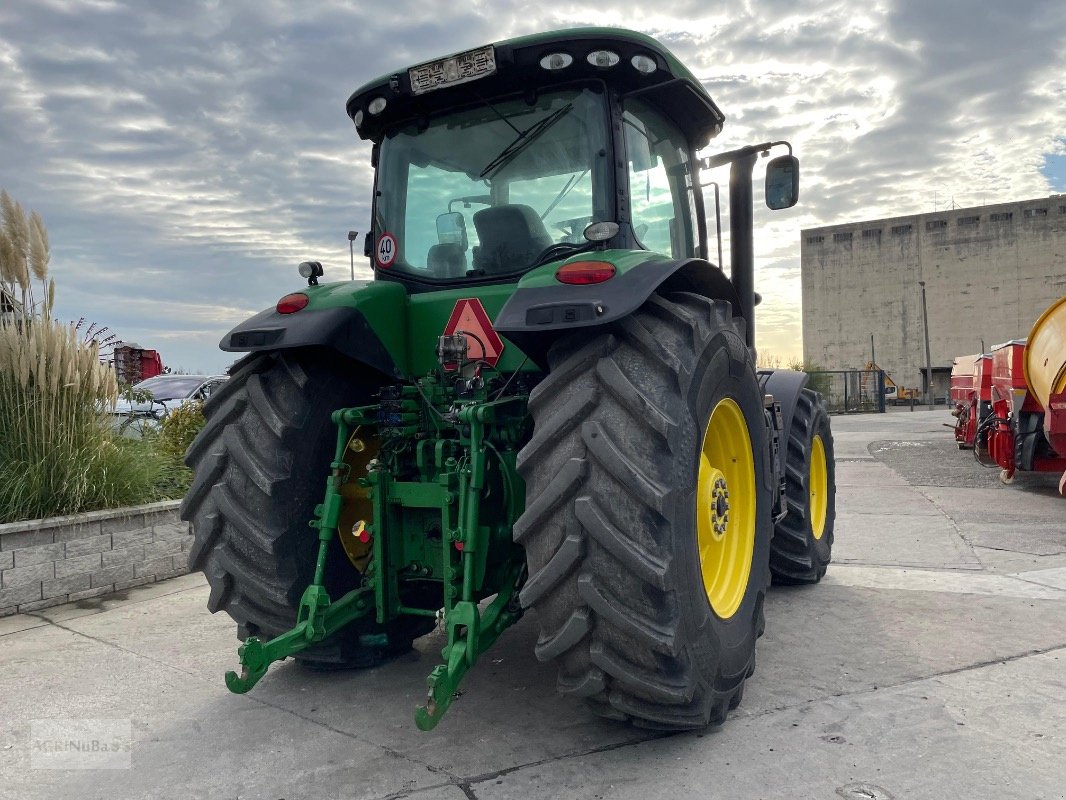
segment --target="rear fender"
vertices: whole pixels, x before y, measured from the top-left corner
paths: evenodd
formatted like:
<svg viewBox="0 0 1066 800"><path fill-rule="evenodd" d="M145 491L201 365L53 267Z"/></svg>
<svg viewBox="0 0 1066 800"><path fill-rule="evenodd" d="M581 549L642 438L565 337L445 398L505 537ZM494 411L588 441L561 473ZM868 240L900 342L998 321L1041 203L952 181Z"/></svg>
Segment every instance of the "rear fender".
<svg viewBox="0 0 1066 800"><path fill-rule="evenodd" d="M709 298L730 301L735 318L741 315L740 305L733 285L720 269L701 259L667 259L651 254L634 265L626 264L639 254L628 253L615 258L613 253L592 253L569 259L617 261L623 266L612 279L593 285L568 285L554 280L554 273L559 264L551 265L549 274L545 276L545 270L536 270L521 281L494 321L494 328L511 340L542 368L546 367L546 353L554 341L578 330L599 328L634 314L654 292L689 292Z"/></svg>
<svg viewBox="0 0 1066 800"><path fill-rule="evenodd" d="M809 377L805 372L801 372L789 370L759 370L758 375L759 381L765 394L772 395L775 401L781 404L783 428L787 443L787 438L790 433L797 402L801 392L807 385Z"/></svg>
<svg viewBox="0 0 1066 800"><path fill-rule="evenodd" d="M344 307L319 308L307 308L291 314L280 314L273 308L265 310L237 326L224 336L219 345L223 351L250 353L312 347L331 349L358 362L363 363L391 378L403 378L402 371L363 313L357 308Z"/></svg>

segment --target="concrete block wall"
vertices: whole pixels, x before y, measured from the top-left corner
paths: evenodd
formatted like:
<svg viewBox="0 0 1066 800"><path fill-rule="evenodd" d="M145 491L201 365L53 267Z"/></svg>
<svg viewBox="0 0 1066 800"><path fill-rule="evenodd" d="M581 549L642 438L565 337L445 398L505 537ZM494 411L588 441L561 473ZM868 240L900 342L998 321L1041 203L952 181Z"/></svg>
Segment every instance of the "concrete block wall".
<svg viewBox="0 0 1066 800"><path fill-rule="evenodd" d="M135 507L101 511L0 525L0 616L30 611L107 594L187 573L187 553L192 541L189 525L178 518L179 501L170 501Z"/></svg>

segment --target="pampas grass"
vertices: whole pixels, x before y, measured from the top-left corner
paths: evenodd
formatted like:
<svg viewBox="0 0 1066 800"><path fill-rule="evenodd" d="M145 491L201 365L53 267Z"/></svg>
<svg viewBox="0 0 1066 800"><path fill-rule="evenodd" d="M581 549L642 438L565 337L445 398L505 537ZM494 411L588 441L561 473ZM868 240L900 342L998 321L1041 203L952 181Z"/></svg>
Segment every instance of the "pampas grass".
<svg viewBox="0 0 1066 800"><path fill-rule="evenodd" d="M114 368L100 362L100 338L53 319L55 283L48 278L49 244L43 221L35 212L29 216L5 191L0 193L0 440L0 522L5 522L157 500L155 488L166 461L144 443L117 440L110 430L110 415L119 394Z"/></svg>

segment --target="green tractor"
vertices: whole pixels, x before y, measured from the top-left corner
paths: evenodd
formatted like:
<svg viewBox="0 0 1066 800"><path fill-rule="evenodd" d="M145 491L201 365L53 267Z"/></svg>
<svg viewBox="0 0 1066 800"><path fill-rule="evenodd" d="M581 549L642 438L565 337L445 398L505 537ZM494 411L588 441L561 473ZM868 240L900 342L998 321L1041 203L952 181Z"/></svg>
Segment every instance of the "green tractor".
<svg viewBox="0 0 1066 800"><path fill-rule="evenodd" d="M783 146L789 151L767 162L765 199L770 208L790 208L798 196L798 163L786 142L766 142L703 158L696 155L721 129L725 117L696 78L665 48L647 35L592 27L519 38L420 64L365 84L346 103L359 136L372 142L373 220L364 251L374 264L374 280L319 284L320 264L299 265L308 285L230 331L220 344L224 351L246 353L206 406L207 424L186 455L196 477L181 510L196 534L189 564L210 581L209 609L227 611L239 625L241 671L225 676L230 690L244 693L286 656L319 668L373 667L440 625L448 637L416 724L430 730L447 710L465 673L509 625L534 608L540 632L534 654L557 665L559 691L584 698L596 714L663 730L718 725L740 701L764 625L763 600L770 581L816 583L830 560L834 521L834 446L825 405L800 372L755 370L752 172L757 158ZM709 260L702 171L729 165L730 277Z"/></svg>

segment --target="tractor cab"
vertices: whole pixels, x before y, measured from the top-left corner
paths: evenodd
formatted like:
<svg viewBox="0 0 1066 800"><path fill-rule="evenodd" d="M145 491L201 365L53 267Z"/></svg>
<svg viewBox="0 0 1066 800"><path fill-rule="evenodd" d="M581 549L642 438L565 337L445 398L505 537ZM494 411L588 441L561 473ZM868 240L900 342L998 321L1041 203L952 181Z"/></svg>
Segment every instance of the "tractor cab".
<svg viewBox="0 0 1066 800"><path fill-rule="evenodd" d="M592 249L643 250L678 259L707 256L702 196L697 178L697 151L720 131L724 117L697 79L657 42L640 34L612 29L579 29L497 43L416 66L367 84L350 97L346 107L361 137L373 141L376 176L372 228L366 249L379 279L402 281L414 292L460 284L513 282L534 267Z"/></svg>

